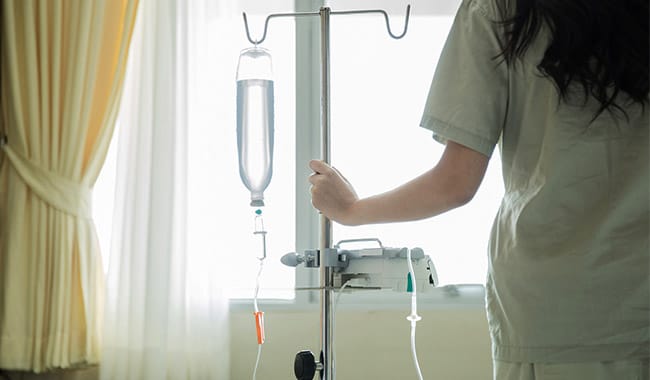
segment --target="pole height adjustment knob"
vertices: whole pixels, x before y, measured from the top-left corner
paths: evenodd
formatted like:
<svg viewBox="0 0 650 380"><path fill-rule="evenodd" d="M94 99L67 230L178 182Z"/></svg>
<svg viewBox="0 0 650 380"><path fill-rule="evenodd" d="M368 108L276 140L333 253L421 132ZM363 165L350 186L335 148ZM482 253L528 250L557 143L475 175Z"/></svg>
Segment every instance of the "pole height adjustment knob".
<svg viewBox="0 0 650 380"><path fill-rule="evenodd" d="M294 372L297 380L312 380L315 374L317 367L316 361L313 353L307 350L303 350L296 354L294 365Z"/></svg>

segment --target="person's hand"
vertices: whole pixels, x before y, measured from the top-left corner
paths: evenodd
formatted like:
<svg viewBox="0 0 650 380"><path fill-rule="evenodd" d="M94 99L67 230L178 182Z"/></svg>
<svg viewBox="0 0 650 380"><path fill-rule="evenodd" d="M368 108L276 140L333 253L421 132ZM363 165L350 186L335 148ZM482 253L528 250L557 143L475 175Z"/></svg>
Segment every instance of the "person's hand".
<svg viewBox="0 0 650 380"><path fill-rule="evenodd" d="M339 223L347 225L355 224L354 204L358 201L358 197L352 186L339 171L322 161L316 160L311 160L308 166L315 172L308 178L311 185L312 205L330 219Z"/></svg>

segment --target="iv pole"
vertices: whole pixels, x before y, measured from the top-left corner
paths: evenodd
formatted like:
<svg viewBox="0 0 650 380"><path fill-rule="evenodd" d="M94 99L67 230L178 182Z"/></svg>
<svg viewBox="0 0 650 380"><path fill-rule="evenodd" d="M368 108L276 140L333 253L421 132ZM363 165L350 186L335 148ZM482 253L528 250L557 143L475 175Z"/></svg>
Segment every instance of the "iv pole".
<svg viewBox="0 0 650 380"><path fill-rule="evenodd" d="M365 10L333 11L328 7L321 7L319 12L280 13L268 15L265 21L263 35L259 40L253 40L250 35L247 17L244 11L243 16L247 39L254 45L259 45L265 40L270 19L282 17L297 17L320 16L320 37L321 59L320 65L321 83L321 97L320 101L321 115L321 159L328 164L331 162L330 137L330 15L341 15L378 13L383 15L388 33L393 39L400 39L405 36L408 27L410 12L410 5L407 5L403 32L399 36L393 33L390 26L388 14L383 10ZM319 267L319 275L320 305L321 315L320 319L321 331L320 341L321 345L320 362L316 363L315 369L319 370L321 379L334 380L333 339L333 320L332 293L334 289L334 265L330 265L332 257L336 258L336 249L333 249L332 228L331 221L321 213L320 218Z"/></svg>

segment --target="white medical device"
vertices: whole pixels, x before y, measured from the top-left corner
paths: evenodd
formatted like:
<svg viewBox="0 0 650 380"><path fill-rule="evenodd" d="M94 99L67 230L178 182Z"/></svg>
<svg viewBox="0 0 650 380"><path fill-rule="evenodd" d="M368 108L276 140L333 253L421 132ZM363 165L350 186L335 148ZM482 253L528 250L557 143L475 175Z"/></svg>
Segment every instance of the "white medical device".
<svg viewBox="0 0 650 380"><path fill-rule="evenodd" d="M411 341L414 361L420 380L422 376L415 349L415 325L421 318L417 314L416 293L427 290L438 285L438 276L434 265L429 256L425 255L421 248L394 248L384 247L379 239L357 239L341 241L322 254L317 250L308 250L303 253L289 253L280 258L283 264L294 267L302 265L308 268L318 268L322 266L330 268L333 276L332 281L332 288L343 291L388 289L411 294L411 313L407 318L411 323ZM317 370L322 370L322 355L319 362L310 350L303 350L296 355L294 363L294 372L298 380L312 380ZM345 249L341 246L351 243L366 243L371 242L377 243L376 247L353 249Z"/></svg>
<svg viewBox="0 0 650 380"><path fill-rule="evenodd" d="M333 288L340 288L347 283L346 290L369 290L388 289L399 292L411 291L413 286L417 286L417 291L423 292L438 285L438 276L434 265L429 256L425 255L421 248L412 248L410 251L416 284L410 280L407 262L407 255L409 248L396 248L384 247L379 239L364 239L344 240L339 242L325 255L326 259L325 265L333 268ZM320 267L319 251L315 250L308 250L303 253L289 253L280 258L283 264L294 267L302 264L308 268L316 268ZM362 242L377 243L376 247L353 249L344 249L345 245Z"/></svg>

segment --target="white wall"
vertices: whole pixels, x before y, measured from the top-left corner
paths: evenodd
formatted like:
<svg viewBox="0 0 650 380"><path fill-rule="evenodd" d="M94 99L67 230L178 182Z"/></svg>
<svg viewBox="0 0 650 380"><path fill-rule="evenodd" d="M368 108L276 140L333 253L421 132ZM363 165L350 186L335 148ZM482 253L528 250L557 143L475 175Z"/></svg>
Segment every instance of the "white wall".
<svg viewBox="0 0 650 380"><path fill-rule="evenodd" d="M401 310L373 311L341 310L336 313L335 342L337 365L337 380L404 380L417 378L410 353L410 324L405 318L409 311ZM492 380L492 368L489 339L484 309L476 308L462 310L426 310L419 313L423 318L417 325L417 347L420 364L425 379L463 380ZM296 352L303 349L309 349L316 353L319 349L319 310L304 311L290 310L284 311L272 310L265 312L266 339L257 376L259 380L295 379L293 372L293 363ZM255 329L252 312L237 310L231 312L231 380L251 379L257 351Z"/></svg>

